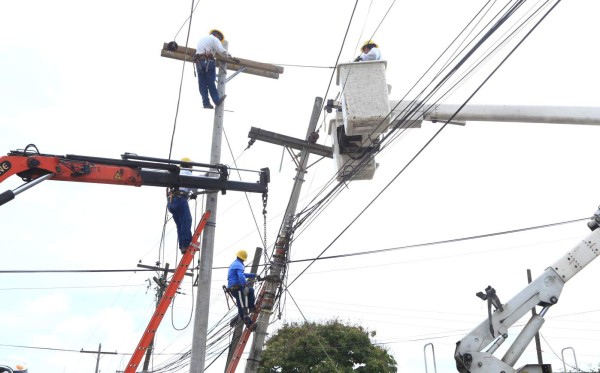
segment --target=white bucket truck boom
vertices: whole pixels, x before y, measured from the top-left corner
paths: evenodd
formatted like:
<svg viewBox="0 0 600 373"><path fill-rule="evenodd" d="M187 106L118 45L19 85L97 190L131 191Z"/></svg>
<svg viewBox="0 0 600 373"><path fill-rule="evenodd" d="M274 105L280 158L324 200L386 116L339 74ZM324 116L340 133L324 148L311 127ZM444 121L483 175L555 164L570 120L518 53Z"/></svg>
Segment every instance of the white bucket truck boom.
<svg viewBox="0 0 600 373"><path fill-rule="evenodd" d="M489 317L456 344L455 357L457 369L460 373L552 373L551 365L547 364L530 364L517 369L513 367L544 323L544 317L550 307L557 303L565 283L600 255L600 229L595 229L600 226L600 206L587 226L593 231L571 250L553 265L545 270L540 276L505 304L501 304L493 288L488 287L485 293L477 293L479 297L488 302ZM493 355L497 350L508 338L508 329L529 312L536 306L543 307L539 313L534 314L506 351L501 359ZM496 308L494 312L490 311L492 306Z"/></svg>

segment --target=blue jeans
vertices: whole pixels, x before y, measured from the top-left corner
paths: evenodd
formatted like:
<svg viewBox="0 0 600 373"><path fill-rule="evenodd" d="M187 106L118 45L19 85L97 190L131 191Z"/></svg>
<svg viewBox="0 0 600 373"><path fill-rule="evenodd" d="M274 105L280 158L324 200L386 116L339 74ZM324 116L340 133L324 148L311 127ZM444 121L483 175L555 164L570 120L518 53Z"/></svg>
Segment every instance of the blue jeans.
<svg viewBox="0 0 600 373"><path fill-rule="evenodd" d="M246 315L244 308L248 308L250 312L255 310L255 297L254 288L248 287L249 291L248 296L243 292L243 288L236 290L232 290L231 293L235 300L237 305L239 318L242 319L247 326L251 325L252 321L248 315Z"/></svg>
<svg viewBox="0 0 600 373"><path fill-rule="evenodd" d="M216 65L214 60L200 60L197 64L197 69L199 89L202 99L203 105L206 106L210 105L208 94L210 93L212 100L216 105L220 100L219 94L217 90L216 83Z"/></svg>
<svg viewBox="0 0 600 373"><path fill-rule="evenodd" d="M172 215L176 225L179 245L180 250L184 253L190 244L192 237L191 226L192 228L192 218L187 198L183 196L173 196L167 206L168 210Z"/></svg>

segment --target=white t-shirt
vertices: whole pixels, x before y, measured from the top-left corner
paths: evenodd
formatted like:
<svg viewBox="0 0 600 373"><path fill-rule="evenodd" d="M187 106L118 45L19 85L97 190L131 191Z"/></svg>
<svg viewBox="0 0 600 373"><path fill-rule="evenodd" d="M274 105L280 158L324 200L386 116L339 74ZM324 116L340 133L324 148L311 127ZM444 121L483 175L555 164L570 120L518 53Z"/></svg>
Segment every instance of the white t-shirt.
<svg viewBox="0 0 600 373"><path fill-rule="evenodd" d="M197 45L196 52L198 54L210 54L214 55L218 53L223 53L221 54L230 55L227 51L223 46L218 38L211 34L206 36L205 36L200 39Z"/></svg>
<svg viewBox="0 0 600 373"><path fill-rule="evenodd" d="M197 188L189 188L181 187L180 186L179 191L186 193L190 193L191 192L193 193L197 193ZM182 168L181 167L180 174L181 175L185 175L192 176L192 173L190 169Z"/></svg>
<svg viewBox="0 0 600 373"><path fill-rule="evenodd" d="M368 61L381 60L381 53L379 49L375 47L373 47L369 52L365 54L361 54L361 60L364 61Z"/></svg>

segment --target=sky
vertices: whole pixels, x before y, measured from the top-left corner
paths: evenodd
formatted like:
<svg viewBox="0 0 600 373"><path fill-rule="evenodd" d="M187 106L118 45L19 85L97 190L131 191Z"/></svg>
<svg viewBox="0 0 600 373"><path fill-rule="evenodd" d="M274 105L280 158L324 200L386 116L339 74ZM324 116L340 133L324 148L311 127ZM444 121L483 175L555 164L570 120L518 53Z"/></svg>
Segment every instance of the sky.
<svg viewBox="0 0 600 373"><path fill-rule="evenodd" d="M240 74L227 83L222 163L251 171L269 166L271 173L267 211L267 244L270 251L293 185L296 165L279 146L258 142L246 150L251 126L295 137L304 138L315 97L335 98L339 91L331 66L355 59L360 44L371 37L378 43L387 62L386 78L391 87L390 100L416 97L411 88L485 3L469 1L359 1L348 29L355 1L254 2L201 0L193 14L188 40L188 22L192 2L170 1L37 1L0 3L0 151L7 153L34 143L42 153L119 158L125 151L146 156L209 162L214 112L203 109L192 66L159 56L164 41L192 46L213 27L224 31L232 56L281 65L286 69L278 80ZM486 304L474 295L491 284L505 302L526 286L528 268L535 278L590 232L584 221L477 239L408 248L402 247L535 227L590 217L600 203L596 145L600 129L591 126L551 124L472 122L464 126L447 126L436 136L443 124L424 122L421 128L405 132L376 157L378 168L372 180L351 182L315 219L296 232L290 258L296 260L325 256L395 248L384 253L316 261L305 273L306 261L289 265L289 282L295 279L269 332L274 332L285 322L339 320L376 331L374 342L384 345L398 362L399 372L432 371L433 348L437 372L454 372L454 344L487 317ZM24 361L32 372L83 372L95 370L96 356L79 350L117 352L100 359L100 372L122 371L154 311L153 271L93 273L1 273L0 360ZM172 220L166 223L164 247L160 244L165 218L164 189L46 181L0 207L2 270L86 270L135 269L137 264L176 263L176 232ZM469 102L474 104L599 106L596 39L599 4L593 0L562 1ZM566 285L558 304L551 308L542 331L543 358L557 371L563 370L562 354L574 366L573 350L580 368L599 364L600 299L596 296L599 263L593 263ZM225 270L240 248L252 253L262 240L261 196L230 192L219 197L210 305L209 326L219 321L229 308L221 289L225 281ZM158 332L154 366L190 349L196 291L187 279ZM325 159L308 168L298 210L302 210L336 173L334 161ZM507 53L507 48L443 101L461 105ZM332 145L326 130L331 116L320 115L319 144ZM516 365L537 362L532 345ZM1 191L17 188L22 182L16 176L2 183ZM207 371L223 371L224 359L219 358ZM193 207L198 220L204 208L200 198ZM400 172L427 143L424 150Z"/></svg>

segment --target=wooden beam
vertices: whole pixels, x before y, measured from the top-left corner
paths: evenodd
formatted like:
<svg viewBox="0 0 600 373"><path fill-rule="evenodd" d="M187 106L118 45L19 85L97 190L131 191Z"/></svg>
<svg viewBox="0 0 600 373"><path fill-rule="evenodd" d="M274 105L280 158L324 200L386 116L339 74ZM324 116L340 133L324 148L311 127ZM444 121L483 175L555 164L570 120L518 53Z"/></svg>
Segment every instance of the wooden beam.
<svg viewBox="0 0 600 373"><path fill-rule="evenodd" d="M254 127L251 127L248 137L252 139L263 141L282 146L286 146L298 150L302 150L307 144L307 140L303 140L284 135ZM314 143L309 145L309 152L325 157L333 158L333 151L331 147Z"/></svg>
<svg viewBox="0 0 600 373"><path fill-rule="evenodd" d="M275 79L279 79L279 74L283 73L283 67L271 64L268 64L240 58L231 58L216 56L217 61L227 63L227 70L238 70L245 68L242 72L246 73ZM191 62L196 52L197 51L193 48L178 46L176 50L172 51L168 50L168 43L164 43L161 52L161 56L189 62Z"/></svg>

